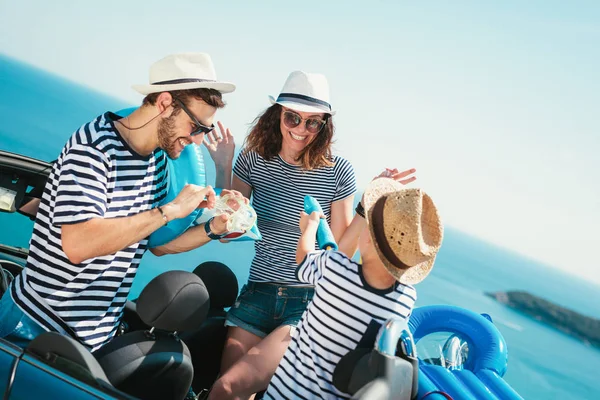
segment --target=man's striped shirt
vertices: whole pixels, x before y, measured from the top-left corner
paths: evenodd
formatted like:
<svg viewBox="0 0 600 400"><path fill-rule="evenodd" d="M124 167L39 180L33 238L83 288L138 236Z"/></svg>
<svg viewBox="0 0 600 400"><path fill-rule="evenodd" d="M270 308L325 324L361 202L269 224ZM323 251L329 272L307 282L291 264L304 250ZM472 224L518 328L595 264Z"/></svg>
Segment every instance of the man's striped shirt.
<svg viewBox="0 0 600 400"><path fill-rule="evenodd" d="M329 223L331 214L331 206L333 202L347 198L356 192L356 185L354 171L351 164L341 157L333 156L333 166L309 170L287 163L278 155L268 161L254 152L241 152L235 164L234 172L237 177L252 187L252 205L258 216L257 224L263 239L255 243L256 254L251 265L249 280L259 282L278 282L290 284L299 284L295 272L297 265L295 258L297 243L301 233L298 225L300 212L304 209L304 197L309 194L318 200Z"/></svg>
<svg viewBox="0 0 600 400"><path fill-rule="evenodd" d="M414 287L397 283L388 289L381 290L373 288L365 281L361 266L337 251L326 251L309 254L298 268L297 273L299 281L316 284L314 297L303 316L265 394L264 399L329 399L350 398L350 396L337 390L332 383L333 372L341 357L358 347L373 347L378 328L389 318L408 319L416 299L416 292Z"/></svg>
<svg viewBox="0 0 600 400"><path fill-rule="evenodd" d="M54 165L45 188L34 226L26 268L13 284L11 294L17 305L28 315L47 330L72 335L94 351L114 337L123 309L140 261L147 247L147 238L113 254L86 260L79 264L72 264L63 251L61 241L61 225L81 223L94 218L109 218L128 217L152 209L167 193L166 156L161 149L146 157L138 155L128 146L114 126L114 120L121 118L111 113L106 113L80 128L71 136Z"/></svg>

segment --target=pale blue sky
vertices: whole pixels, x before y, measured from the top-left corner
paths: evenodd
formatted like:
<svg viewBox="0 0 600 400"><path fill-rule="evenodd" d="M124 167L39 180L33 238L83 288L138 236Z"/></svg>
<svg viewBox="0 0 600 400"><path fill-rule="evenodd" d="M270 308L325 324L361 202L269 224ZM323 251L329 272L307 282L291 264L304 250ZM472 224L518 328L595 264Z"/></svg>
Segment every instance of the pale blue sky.
<svg viewBox="0 0 600 400"><path fill-rule="evenodd" d="M142 0L66 1L0 0L0 52L136 104L142 97L130 89L131 84L147 82L148 65L167 54L182 51L205 51L212 55L219 78L237 83L238 91L226 97L228 107L219 116L232 130L241 145L249 122L268 105L267 95L277 95L288 73L296 69L325 73L330 81L332 104L338 110L336 151L353 162L361 189L384 167L418 168L418 184L431 194L440 209L445 222L464 231L600 283L599 261L595 251L600 248L600 122L600 1L329 1L154 1Z"/></svg>

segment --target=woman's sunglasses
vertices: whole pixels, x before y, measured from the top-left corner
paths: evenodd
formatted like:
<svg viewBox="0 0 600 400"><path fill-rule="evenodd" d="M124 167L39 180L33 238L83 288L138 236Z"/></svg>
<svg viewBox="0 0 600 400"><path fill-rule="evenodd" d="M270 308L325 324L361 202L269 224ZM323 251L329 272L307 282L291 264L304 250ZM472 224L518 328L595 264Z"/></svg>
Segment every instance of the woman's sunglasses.
<svg viewBox="0 0 600 400"><path fill-rule="evenodd" d="M287 128L292 129L300 125L305 120L305 127L306 131L312 134L319 133L327 121L322 119L314 118L310 118L304 119L298 114L291 111L283 111L283 122Z"/></svg>
<svg viewBox="0 0 600 400"><path fill-rule="evenodd" d="M197 119L185 105L182 101L175 97L175 100L190 118L195 126L193 130L190 134L190 136L195 136L203 133L207 134L216 128L213 123L211 126L202 125Z"/></svg>

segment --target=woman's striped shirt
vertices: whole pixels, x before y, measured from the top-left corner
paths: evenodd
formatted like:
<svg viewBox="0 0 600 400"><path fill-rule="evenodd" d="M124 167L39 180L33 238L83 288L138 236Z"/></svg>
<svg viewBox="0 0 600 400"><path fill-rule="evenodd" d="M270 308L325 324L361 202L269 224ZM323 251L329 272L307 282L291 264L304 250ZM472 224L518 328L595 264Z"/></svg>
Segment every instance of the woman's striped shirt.
<svg viewBox="0 0 600 400"><path fill-rule="evenodd" d="M330 223L331 203L344 199L356 192L355 174L352 165L346 160L335 155L332 160L333 166L308 170L285 162L279 155L268 161L255 152L241 152L234 166L235 175L252 187L252 204L258 216L257 224L263 239L255 243L256 254L251 265L249 281L262 282L279 282L289 284L299 284L295 272L297 265L295 258L297 243L301 234L298 223L300 213L303 209L305 195L314 196L318 201Z"/></svg>

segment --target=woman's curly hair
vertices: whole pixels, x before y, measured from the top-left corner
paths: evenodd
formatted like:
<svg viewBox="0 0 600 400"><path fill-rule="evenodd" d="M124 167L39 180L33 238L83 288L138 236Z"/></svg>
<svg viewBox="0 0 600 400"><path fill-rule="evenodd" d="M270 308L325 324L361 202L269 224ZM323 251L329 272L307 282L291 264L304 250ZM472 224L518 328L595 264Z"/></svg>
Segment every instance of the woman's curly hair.
<svg viewBox="0 0 600 400"><path fill-rule="evenodd" d="M281 150L282 144L282 136L280 127L282 110L281 104L273 104L254 120L250 132L246 138L243 151L246 152L254 151L266 160L270 160L277 156ZM303 149L296 160L300 162L303 168L309 170L325 166L329 166L333 165L331 148L334 131L334 125L330 116L326 114L326 124L310 143Z"/></svg>

